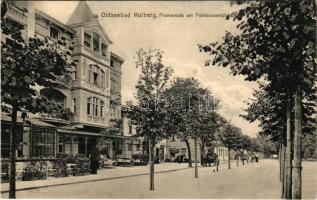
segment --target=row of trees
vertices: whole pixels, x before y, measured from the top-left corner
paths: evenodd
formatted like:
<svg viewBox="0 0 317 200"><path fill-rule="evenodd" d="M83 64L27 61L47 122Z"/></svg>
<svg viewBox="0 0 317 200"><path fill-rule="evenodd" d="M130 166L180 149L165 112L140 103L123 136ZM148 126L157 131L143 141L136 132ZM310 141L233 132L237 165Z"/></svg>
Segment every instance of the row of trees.
<svg viewBox="0 0 317 200"><path fill-rule="evenodd" d="M189 157L189 167L192 167L192 161L191 148L189 142L190 138L194 140L195 156L194 154L195 166L195 178L198 178L197 146L199 145L201 149L201 153L204 154L206 148L215 145L216 141L221 141L229 150L233 150L238 152L244 150L258 150L256 143L247 136L242 134L242 130L234 126L217 113L220 106L220 101L216 98L205 88L201 87L197 79L193 78L176 78L170 81L172 71L170 67L166 67L162 61L162 52L159 50L147 50L141 49L137 52L136 65L141 71L140 77L136 86L138 105L129 107L128 116L137 126L137 132L139 136L143 137L149 142L150 172L150 190L154 190L154 169L153 148L158 140L176 136L186 143ZM229 160L229 170L230 168L230 158Z"/></svg>
<svg viewBox="0 0 317 200"><path fill-rule="evenodd" d="M233 75L243 75L246 81L258 81L260 88L254 92L254 99L248 103L247 113L244 117L251 122L257 120L261 122L262 135L267 137L280 146L280 155L282 191L282 198L291 199L301 199L302 143L303 136L312 134L316 126L314 116L316 105L316 7L316 2L312 0L282 1L266 1L252 2L244 6L233 19L239 21L237 28L241 30L237 35L227 32L223 38L223 43L214 42L208 45L199 46L201 50L209 53L214 57L207 64L218 64L231 69Z"/></svg>

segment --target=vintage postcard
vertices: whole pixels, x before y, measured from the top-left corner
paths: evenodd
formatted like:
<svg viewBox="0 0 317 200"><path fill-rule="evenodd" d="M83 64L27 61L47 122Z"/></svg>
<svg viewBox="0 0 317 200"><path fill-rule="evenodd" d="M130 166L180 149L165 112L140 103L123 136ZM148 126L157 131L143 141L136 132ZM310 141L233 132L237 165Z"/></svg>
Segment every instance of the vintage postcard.
<svg viewBox="0 0 317 200"><path fill-rule="evenodd" d="M1 0L1 198L62 199L317 199L316 74L316 1L310 0L278 1L263 0L259 1L232 0L213 1L25 1Z"/></svg>

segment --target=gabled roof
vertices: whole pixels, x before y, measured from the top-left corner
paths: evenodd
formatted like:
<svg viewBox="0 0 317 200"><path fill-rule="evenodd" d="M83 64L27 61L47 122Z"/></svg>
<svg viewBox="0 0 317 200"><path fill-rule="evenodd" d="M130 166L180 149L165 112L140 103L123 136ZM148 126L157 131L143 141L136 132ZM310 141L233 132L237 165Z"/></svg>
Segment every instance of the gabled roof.
<svg viewBox="0 0 317 200"><path fill-rule="evenodd" d="M67 23L67 25L84 24L92 24L97 25L98 29L100 29L100 30L104 36L105 39L111 44L112 42L109 37L106 33L104 29L99 23L98 19L98 15L95 15L89 7L86 1L80 1L69 19Z"/></svg>
<svg viewBox="0 0 317 200"><path fill-rule="evenodd" d="M36 14L41 16L47 20L48 20L63 29L68 31L69 32L73 34L75 34L75 30L68 26L56 19L52 17L46 13L43 12L39 10L35 9L35 12Z"/></svg>

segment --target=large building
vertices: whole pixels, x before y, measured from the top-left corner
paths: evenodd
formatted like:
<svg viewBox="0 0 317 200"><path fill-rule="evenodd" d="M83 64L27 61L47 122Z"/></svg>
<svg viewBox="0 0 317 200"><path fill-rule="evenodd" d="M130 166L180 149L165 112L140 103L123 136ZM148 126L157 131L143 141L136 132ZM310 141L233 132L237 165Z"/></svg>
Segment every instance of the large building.
<svg viewBox="0 0 317 200"><path fill-rule="evenodd" d="M121 108L121 67L124 61L119 55L111 50L111 44L113 43L98 20L98 16L93 13L85 1L80 1L66 24L59 21L34 7L35 2L29 1L16 1L15 4L10 6L6 16L12 23L24 27L22 34L25 39L35 36L41 39L47 38L50 43L64 41L60 45L61 49L67 50L67 46L73 46L71 57L77 64L72 73L72 79L69 80L65 77L59 77L60 88L39 88L40 94L59 104L70 112L54 112L46 114L36 115L29 114L27 119L23 120L30 123L23 123L21 118L19 126L23 127L18 130L19 145L21 143L22 150L17 150L17 154L19 158L38 157L54 157L58 153L89 155L90 149L96 144L103 153L107 154L111 157L122 156L122 149L128 136L124 135L122 131ZM7 152L9 147L7 143L9 136L8 131L10 118L6 115L2 113L2 136L1 140L2 144L2 152ZM2 34L2 41L7 42L11 39Z"/></svg>

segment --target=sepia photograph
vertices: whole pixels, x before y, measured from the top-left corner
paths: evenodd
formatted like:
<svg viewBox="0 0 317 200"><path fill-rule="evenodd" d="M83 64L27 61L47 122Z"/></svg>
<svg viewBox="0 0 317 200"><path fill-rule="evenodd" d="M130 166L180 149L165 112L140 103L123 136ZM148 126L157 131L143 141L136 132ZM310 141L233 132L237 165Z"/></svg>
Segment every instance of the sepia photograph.
<svg viewBox="0 0 317 200"><path fill-rule="evenodd" d="M221 0L199 1L95 1L87 0L51 1L1 0L1 195L1 199L317 199L317 93L316 0Z"/></svg>

